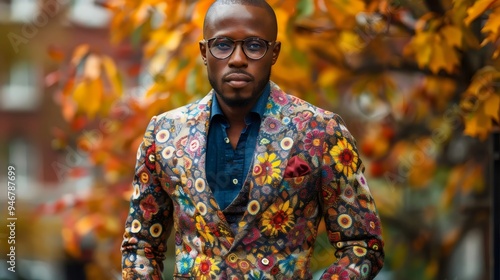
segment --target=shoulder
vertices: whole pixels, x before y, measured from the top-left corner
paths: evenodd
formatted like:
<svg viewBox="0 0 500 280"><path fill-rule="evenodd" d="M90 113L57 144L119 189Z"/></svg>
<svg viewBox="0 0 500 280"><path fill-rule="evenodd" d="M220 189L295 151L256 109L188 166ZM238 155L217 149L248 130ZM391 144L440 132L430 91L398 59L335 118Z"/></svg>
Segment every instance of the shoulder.
<svg viewBox="0 0 500 280"><path fill-rule="evenodd" d="M271 102L279 105L282 109L283 114L284 114L291 118L296 118L297 122L311 122L309 130L312 126L320 129L324 129L328 135L346 137L352 140L352 136L347 127L346 124L340 115L331 111L312 104L300 98L285 92L277 85L271 81Z"/></svg>
<svg viewBox="0 0 500 280"><path fill-rule="evenodd" d="M212 90L204 97L191 103L185 105L162 113L154 117L157 124L167 122L186 122L190 119L197 118L199 115L210 111L210 106L212 98Z"/></svg>
<svg viewBox="0 0 500 280"><path fill-rule="evenodd" d="M283 90L275 83L271 82L271 91L270 98L271 102L282 108L282 112L286 114L295 115L302 113L312 114L313 116L321 118L326 120L333 119L337 119L341 120L340 116L333 112L322 108L315 105L296 96L287 93Z"/></svg>

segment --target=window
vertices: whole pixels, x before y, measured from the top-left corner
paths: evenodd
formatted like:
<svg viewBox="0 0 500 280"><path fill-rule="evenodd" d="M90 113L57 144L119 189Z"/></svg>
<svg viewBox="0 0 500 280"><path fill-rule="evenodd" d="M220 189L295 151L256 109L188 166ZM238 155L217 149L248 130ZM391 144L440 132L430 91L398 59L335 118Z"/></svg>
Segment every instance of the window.
<svg viewBox="0 0 500 280"><path fill-rule="evenodd" d="M10 17L12 21L23 22L32 22L38 12L38 1L34 0L16 0L14 1L10 1L11 3L11 17Z"/></svg>
<svg viewBox="0 0 500 280"><path fill-rule="evenodd" d="M37 181L39 166L39 161L38 154L35 147L25 138L13 138L8 141L7 146L7 165L11 165L15 167L16 179L15 178L16 188L16 196L19 198L29 198L35 193L32 187L32 184Z"/></svg>
<svg viewBox="0 0 500 280"><path fill-rule="evenodd" d="M39 73L32 62L24 61L19 61L14 63L11 68L10 73L5 84L1 89L0 94L0 109L9 110L22 110L24 111L36 109L40 103L40 98L39 91L37 87Z"/></svg>
<svg viewBox="0 0 500 280"><path fill-rule="evenodd" d="M80 25L91 27L102 27L106 25L110 17L110 13L106 9L95 4L93 0L76 0L71 8L71 12L70 16L72 21Z"/></svg>

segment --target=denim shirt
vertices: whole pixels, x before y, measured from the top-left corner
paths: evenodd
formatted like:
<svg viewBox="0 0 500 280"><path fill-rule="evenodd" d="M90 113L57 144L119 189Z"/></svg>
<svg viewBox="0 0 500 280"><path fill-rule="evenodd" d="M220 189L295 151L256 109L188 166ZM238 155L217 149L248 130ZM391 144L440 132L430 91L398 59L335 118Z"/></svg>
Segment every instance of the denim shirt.
<svg viewBox="0 0 500 280"><path fill-rule="evenodd" d="M261 121L263 118L270 92L270 84L268 83L255 105L245 118L246 127L241 134L235 150L231 145L226 130L230 126L222 111L215 96L213 98L211 110L210 125L208 133L206 167L208 184L213 192L217 202L222 210L228 207L238 195L245 180L252 162L255 147Z"/></svg>

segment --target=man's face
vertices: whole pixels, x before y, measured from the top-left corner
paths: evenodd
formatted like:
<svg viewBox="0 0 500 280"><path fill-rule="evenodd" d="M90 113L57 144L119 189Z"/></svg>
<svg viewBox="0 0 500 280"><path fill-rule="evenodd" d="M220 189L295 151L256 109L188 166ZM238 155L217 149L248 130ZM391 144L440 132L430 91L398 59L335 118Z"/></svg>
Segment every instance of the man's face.
<svg viewBox="0 0 500 280"><path fill-rule="evenodd" d="M200 43L201 56L206 60L208 77L211 85L217 93L222 106L250 108L256 102L269 80L272 65L276 62L280 49L280 42L271 45L264 57L258 60L249 59L242 50L242 43L237 43L234 52L226 59L217 59L211 54L206 43ZM277 31L269 27L274 25L269 15L263 8L235 4L233 5L219 5L208 18L204 34L206 40L216 37L227 37L234 40L241 40L250 37L257 37L269 41L275 41Z"/></svg>

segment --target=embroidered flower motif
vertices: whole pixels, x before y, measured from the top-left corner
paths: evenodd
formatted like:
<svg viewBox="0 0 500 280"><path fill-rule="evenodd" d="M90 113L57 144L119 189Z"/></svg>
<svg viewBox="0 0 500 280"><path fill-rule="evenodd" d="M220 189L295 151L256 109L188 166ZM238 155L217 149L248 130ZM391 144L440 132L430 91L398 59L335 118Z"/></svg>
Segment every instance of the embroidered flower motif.
<svg viewBox="0 0 500 280"><path fill-rule="evenodd" d="M380 221L374 213L366 213L364 217L364 224L369 233L375 235L379 235L381 234L381 230Z"/></svg>
<svg viewBox="0 0 500 280"><path fill-rule="evenodd" d="M135 264L135 269L139 275L145 276L150 275L153 271L152 265L151 265L149 260L146 257L138 255Z"/></svg>
<svg viewBox="0 0 500 280"><path fill-rule="evenodd" d="M382 248L381 242L379 240L375 239L371 239L368 243L368 247L372 249L377 251L381 248Z"/></svg>
<svg viewBox="0 0 500 280"><path fill-rule="evenodd" d="M154 214L158 213L159 209L159 207L153 196L153 195L150 194L140 202L140 209L142 210L144 219L149 220L151 219Z"/></svg>
<svg viewBox="0 0 500 280"><path fill-rule="evenodd" d="M294 224L294 220L293 209L289 207L289 200L284 203L274 204L263 213L261 221L261 232L266 233L267 235L276 236L279 232L286 233Z"/></svg>
<svg viewBox="0 0 500 280"><path fill-rule="evenodd" d="M367 251L367 249L359 246L354 246L353 249L354 254L359 257L364 257L366 255Z"/></svg>
<svg viewBox="0 0 500 280"><path fill-rule="evenodd" d="M296 117L293 118L293 123L297 125L297 128L299 131L304 129L307 123L312 117L312 112L308 111L302 111L304 112L299 112Z"/></svg>
<svg viewBox="0 0 500 280"><path fill-rule="evenodd" d="M348 271L340 267L334 266L336 267L331 267L326 271L322 277L322 279L342 280L350 280Z"/></svg>
<svg viewBox="0 0 500 280"><path fill-rule="evenodd" d="M269 101L266 105L266 108L268 112L272 114L276 114L279 113L281 106L280 106L277 104L270 102Z"/></svg>
<svg viewBox="0 0 500 280"><path fill-rule="evenodd" d="M162 232L162 228L161 224L157 223L153 225L152 225L149 231L152 237L156 238L160 236Z"/></svg>
<svg viewBox="0 0 500 280"><path fill-rule="evenodd" d="M335 133L335 129L338 125L337 121L335 119L331 119L327 124L326 129L327 134L332 135Z"/></svg>
<svg viewBox="0 0 500 280"><path fill-rule="evenodd" d="M178 273L183 274L188 274L190 271L194 263L194 259L188 254L184 252L178 257L178 261L176 263Z"/></svg>
<svg viewBox="0 0 500 280"><path fill-rule="evenodd" d="M275 133L279 132L280 128L281 128L281 124L277 119L271 118L266 118L263 123L263 125L262 127L264 132L270 134L275 134Z"/></svg>
<svg viewBox="0 0 500 280"><path fill-rule="evenodd" d="M200 156L202 147L201 143L203 138L199 132L196 132L192 138L189 143L185 143L188 144L181 150L183 150L189 154L192 157Z"/></svg>
<svg viewBox="0 0 500 280"><path fill-rule="evenodd" d="M155 145L154 143L147 149L146 154L145 163L146 167L150 170L154 170L155 168Z"/></svg>
<svg viewBox="0 0 500 280"><path fill-rule="evenodd" d="M306 139L304 141L304 148L308 151L311 156L320 156L323 152L323 146L324 132L322 132L318 130L314 130L310 132L309 131L306 135Z"/></svg>
<svg viewBox="0 0 500 280"><path fill-rule="evenodd" d="M279 167L282 161L273 153L269 154L267 152L262 156L258 156L257 158L259 162L253 169L253 174L257 183L261 185L266 184L270 184L274 178L279 180L281 171Z"/></svg>
<svg viewBox="0 0 500 280"><path fill-rule="evenodd" d="M345 229L350 228L352 224L352 219L349 215L345 214L341 214L340 216L339 214L337 221L340 226Z"/></svg>
<svg viewBox="0 0 500 280"><path fill-rule="evenodd" d="M351 185L347 185L343 190L340 196L341 198L349 204L351 205L355 205L356 203L356 199L354 190Z"/></svg>
<svg viewBox="0 0 500 280"><path fill-rule="evenodd" d="M348 178L352 176L357 166L358 160L358 154L353 150L353 146L344 138L338 140L337 145L330 150L330 154L334 159L336 163L335 168L337 171L342 173Z"/></svg>
<svg viewBox="0 0 500 280"><path fill-rule="evenodd" d="M195 209L195 207L191 201L188 195L184 192L182 188L179 188L178 193L177 191L178 198L177 200L182 210L188 214L189 215L194 215Z"/></svg>
<svg viewBox="0 0 500 280"><path fill-rule="evenodd" d="M286 137L282 139L280 143L280 147L285 150L289 150L293 145L294 142L292 138L288 137Z"/></svg>
<svg viewBox="0 0 500 280"><path fill-rule="evenodd" d="M137 233L141 230L142 226L140 222L136 219L135 218L132 222L131 227L131 232L133 233Z"/></svg>
<svg viewBox="0 0 500 280"><path fill-rule="evenodd" d="M247 208L250 215L256 215L260 209L260 204L258 200L254 200L250 201Z"/></svg>
<svg viewBox="0 0 500 280"><path fill-rule="evenodd" d="M282 273L288 276L291 276L295 270L297 259L294 255L289 255L284 259L278 262L279 266L280 269Z"/></svg>
<svg viewBox="0 0 500 280"><path fill-rule="evenodd" d="M215 242L215 238L210 228L206 223L203 217L199 215L197 216L196 217L196 228L200 234L203 238L203 241L213 244Z"/></svg>
<svg viewBox="0 0 500 280"><path fill-rule="evenodd" d="M134 199L134 200L138 198L139 198L140 194L140 188L138 184L133 184L133 192L132 199Z"/></svg>
<svg viewBox="0 0 500 280"><path fill-rule="evenodd" d="M168 130L162 129L164 130L160 130L156 135L156 141L160 143L164 143L168 140L170 136L170 132Z"/></svg>
<svg viewBox="0 0 500 280"><path fill-rule="evenodd" d="M161 154L164 159L168 159L172 158L175 153L175 147L170 146L166 146L168 147L165 147L161 153Z"/></svg>
<svg viewBox="0 0 500 280"><path fill-rule="evenodd" d="M282 106L286 105L288 102L288 100L284 97L286 96L279 94L281 95L272 95L272 98L274 102Z"/></svg>
<svg viewBox="0 0 500 280"><path fill-rule="evenodd" d="M205 255L199 255L196 259L195 261L195 265L193 271L196 279L203 280L208 280L216 277L219 272L220 268L218 266L219 262L216 262L213 258L209 258Z"/></svg>

